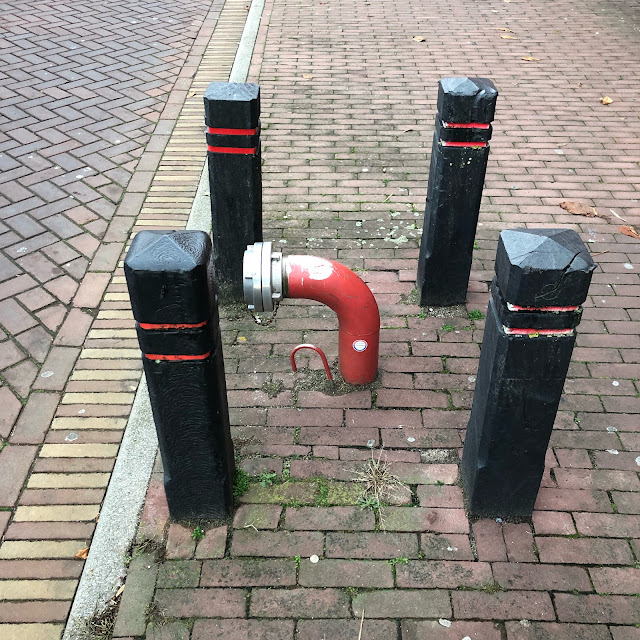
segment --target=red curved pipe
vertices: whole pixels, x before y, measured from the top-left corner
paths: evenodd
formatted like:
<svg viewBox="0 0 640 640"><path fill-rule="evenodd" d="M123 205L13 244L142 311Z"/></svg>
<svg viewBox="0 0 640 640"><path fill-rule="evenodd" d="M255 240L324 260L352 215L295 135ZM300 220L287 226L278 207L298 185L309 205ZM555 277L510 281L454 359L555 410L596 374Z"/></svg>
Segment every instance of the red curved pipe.
<svg viewBox="0 0 640 640"><path fill-rule="evenodd" d="M329 381L333 381L333 377L326 357L323 351L318 347L314 345L305 343L297 346L293 349L290 355L290 360L293 372L296 373L298 369L295 360L295 356L298 351L302 349L309 349L313 350L320 355L327 377Z"/></svg>
<svg viewBox="0 0 640 640"><path fill-rule="evenodd" d="M292 255L285 258L285 272L289 288L284 294L290 298L312 299L325 304L337 313L339 324L339 370L345 381L352 384L362 385L374 381L377 375L380 326L380 319L378 307L374 297L368 286L352 271L340 263L313 256Z"/></svg>

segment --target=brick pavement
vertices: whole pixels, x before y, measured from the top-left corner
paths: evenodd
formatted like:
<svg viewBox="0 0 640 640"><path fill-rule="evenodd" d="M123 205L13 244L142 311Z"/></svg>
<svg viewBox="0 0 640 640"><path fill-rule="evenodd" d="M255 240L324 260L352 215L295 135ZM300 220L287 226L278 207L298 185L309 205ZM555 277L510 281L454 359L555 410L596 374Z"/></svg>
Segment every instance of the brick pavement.
<svg viewBox="0 0 640 640"><path fill-rule="evenodd" d="M304 640L360 638L371 640L638 640L640 636L640 491L638 287L640 241L620 234L614 212L631 224L640 224L638 80L631 69L640 52L638 3L523 0L400 2L271 0L266 5L250 76L262 86L265 220L268 236L286 252L308 252L339 260L358 270L376 294L382 314L381 378L378 386L333 397L313 388L309 371L292 376L286 355L297 342L314 342L336 357L336 321L329 309L303 301L285 303L273 328L256 328L244 319L224 321L225 357L238 464L253 478L231 522L212 529L196 544L189 529L168 522L159 464L152 478L138 537L159 543L157 558L135 549L115 637ZM485 309L499 229L517 226L569 226L579 231L600 263L590 291L533 518L526 522L469 521L464 510L457 467L474 385L484 322L431 316L411 303L438 80L444 75L486 75L501 89L467 309ZM358 475L371 455L369 439L404 485L382 511L363 509ZM558 207L562 200L586 201L610 220L574 217ZM615 101L608 107L599 102L606 94Z"/></svg>
<svg viewBox="0 0 640 640"><path fill-rule="evenodd" d="M0 5L0 168L0 399L3 405L0 421L0 638L58 640L84 563L73 556L89 545L140 375L140 364L120 260L131 230L184 227L203 167L201 95L210 79L226 80L246 17L245 3L235 0L200 3L180 0L155 3L114 3L77 8L57 2L36 5L21 2Z"/></svg>
<svg viewBox="0 0 640 640"><path fill-rule="evenodd" d="M334 397L300 386L289 370L287 353L297 342L314 341L336 357L336 321L326 308L302 302L285 304L273 329L256 329L243 319L224 321L225 357L235 443L241 466L254 478L231 523L211 530L196 546L187 529L168 524L159 465L151 481L139 537L160 543L162 562L135 548L115 634L119 638L274 639L357 638L364 610L363 639L378 639L638 640L639 628L640 501L637 380L640 376L638 241L619 234L613 212L639 226L638 80L632 70L639 53L638 2L558 0L390 2L272 0L266 6L251 73L263 91L264 197L267 234L289 252L308 252L337 259L359 270L376 294L382 312L381 379L379 387ZM581 232L598 261L552 443L538 504L531 522L468 521L464 512L456 465L469 412L483 322L429 316L411 303L438 78L457 74L490 76L501 89L469 297L469 309L484 309L498 231L508 226L571 226ZM45 444L58 466L41 453L30 482L47 482L49 474L75 470L103 482L116 447L104 434L117 433L129 412L131 390L113 380L135 381L139 364L121 272L114 275L74 376L82 384L66 389L70 404L58 407L56 434L67 437L71 427L85 439L75 444L58 437ZM384 510L384 530L378 512L360 509L361 488L354 480L371 453L365 444L372 438L405 486ZM139 219L178 225L195 187L187 183L166 189L160 170ZM76 533L46 547L50 579L79 566L69 560L83 534ZM587 201L612 221L572 217L557 206L561 200ZM176 136L166 178L191 152ZM20 568L19 579L36 578L29 560L2 561L6 569ZM60 620L59 608L44 601L39 609L49 622ZM95 431L104 458L83 457ZM33 486L35 506L52 509L53 495L35 495ZM73 507L91 517L99 496ZM26 609L14 595L6 610L20 616ZM13 513L10 528L38 530L33 521L17 522ZM42 600L51 601L50 590L62 585L38 584ZM103 405L69 394L97 392ZM27 441L18 448L28 457L35 446ZM13 591L35 587L12 580ZM612 96L613 105L599 104L602 95ZM197 121L195 101L186 114ZM78 410L86 428L78 432Z"/></svg>

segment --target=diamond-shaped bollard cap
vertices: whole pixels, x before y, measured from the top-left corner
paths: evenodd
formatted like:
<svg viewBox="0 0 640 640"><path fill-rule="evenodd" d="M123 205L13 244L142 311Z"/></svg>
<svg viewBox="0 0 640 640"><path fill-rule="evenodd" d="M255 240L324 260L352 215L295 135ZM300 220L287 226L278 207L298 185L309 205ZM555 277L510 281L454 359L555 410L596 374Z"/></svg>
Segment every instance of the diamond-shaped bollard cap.
<svg viewBox="0 0 640 640"><path fill-rule="evenodd" d="M257 128L260 112L260 88L258 84L249 83L211 82L204 95L205 115L205 122L207 126L215 128L252 129Z"/></svg>
<svg viewBox="0 0 640 640"><path fill-rule="evenodd" d="M587 248L575 231L566 229L516 229L501 231L495 265L498 285L506 302L519 306L544 307L581 305L586 298L593 271L596 266Z"/></svg>
<svg viewBox="0 0 640 640"><path fill-rule="evenodd" d="M126 256L124 267L132 305L133 315L137 322L155 324L196 324L208 320L211 314L209 285L208 280L209 258L211 251L211 240L206 233L199 231L164 232L152 231L142 231L136 235Z"/></svg>
<svg viewBox="0 0 640 640"><path fill-rule="evenodd" d="M440 79L437 104L437 110L442 120L451 123L470 123L474 122L487 124L493 121L494 117L498 91L490 79L482 78L452 77Z"/></svg>

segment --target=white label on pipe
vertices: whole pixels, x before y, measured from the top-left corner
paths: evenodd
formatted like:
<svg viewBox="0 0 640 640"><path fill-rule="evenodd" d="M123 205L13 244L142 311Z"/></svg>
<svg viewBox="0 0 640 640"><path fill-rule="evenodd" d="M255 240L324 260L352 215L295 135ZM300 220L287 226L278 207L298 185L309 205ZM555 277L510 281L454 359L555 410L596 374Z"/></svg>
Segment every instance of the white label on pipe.
<svg viewBox="0 0 640 640"><path fill-rule="evenodd" d="M365 340L355 340L352 345L354 350L358 352L363 352L367 349L368 345L367 341Z"/></svg>
<svg viewBox="0 0 640 640"><path fill-rule="evenodd" d="M325 261L320 261L314 264L308 264L307 271L309 279L314 280L326 280L331 276L333 272L333 268L331 264Z"/></svg>

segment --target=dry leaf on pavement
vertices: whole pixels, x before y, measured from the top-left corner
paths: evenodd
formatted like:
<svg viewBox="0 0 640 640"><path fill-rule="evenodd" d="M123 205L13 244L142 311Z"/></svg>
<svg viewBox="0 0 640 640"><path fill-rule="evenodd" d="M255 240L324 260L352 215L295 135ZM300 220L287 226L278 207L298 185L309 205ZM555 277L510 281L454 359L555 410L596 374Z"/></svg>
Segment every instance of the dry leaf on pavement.
<svg viewBox="0 0 640 640"><path fill-rule="evenodd" d="M500 36L502 39L506 39L517 40L517 38L513 36L507 35L502 35Z"/></svg>
<svg viewBox="0 0 640 640"><path fill-rule="evenodd" d="M87 559L89 551L89 547L81 549L75 554L74 559Z"/></svg>
<svg viewBox="0 0 640 640"><path fill-rule="evenodd" d="M613 101L610 97L606 96L601 98L601 103L604 105L608 105L613 103Z"/></svg>
<svg viewBox="0 0 640 640"><path fill-rule="evenodd" d="M301 76L305 79L312 79L313 77L313 75L311 74L304 74Z"/></svg>
<svg viewBox="0 0 640 640"><path fill-rule="evenodd" d="M640 239L640 235L635 229L633 226L620 226L618 229L619 232L629 237L635 238L636 239Z"/></svg>
<svg viewBox="0 0 640 640"><path fill-rule="evenodd" d="M507 32L509 33L513 33L513 31L509 28L503 27L498 28L499 31Z"/></svg>
<svg viewBox="0 0 640 640"><path fill-rule="evenodd" d="M425 41L427 39L423 36L414 36L413 39L414 41L421 42Z"/></svg>
<svg viewBox="0 0 640 640"><path fill-rule="evenodd" d="M594 207L590 206L585 203L568 201L564 201L560 203L560 207L572 214L579 215L592 218L597 217L605 219L607 218L599 214Z"/></svg>
<svg viewBox="0 0 640 640"><path fill-rule="evenodd" d="M539 58L531 57L522 57L521 59L525 61L537 61L541 60Z"/></svg>

